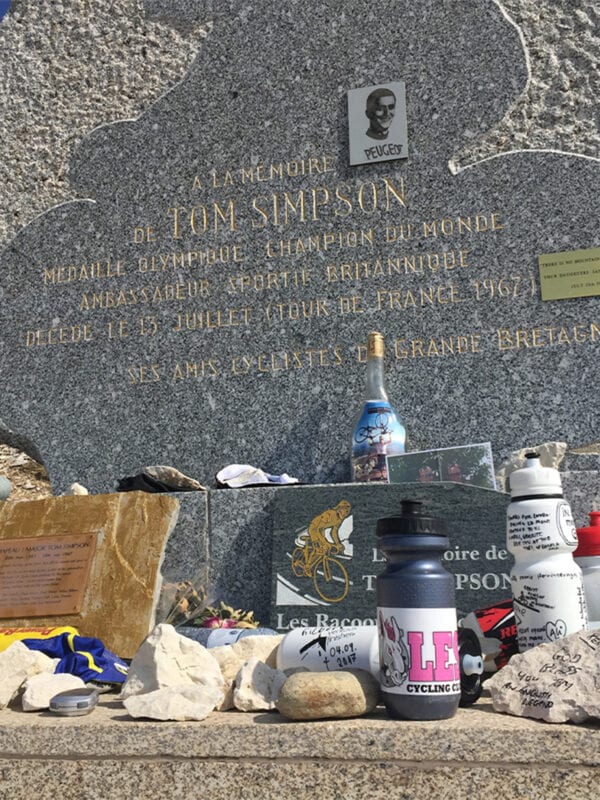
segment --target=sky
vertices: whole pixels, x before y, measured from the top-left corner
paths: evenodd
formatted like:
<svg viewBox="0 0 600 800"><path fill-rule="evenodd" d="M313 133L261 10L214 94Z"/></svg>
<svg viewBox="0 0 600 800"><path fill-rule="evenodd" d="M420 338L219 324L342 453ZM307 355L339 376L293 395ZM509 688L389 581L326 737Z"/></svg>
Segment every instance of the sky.
<svg viewBox="0 0 600 800"><path fill-rule="evenodd" d="M10 0L0 0L0 21L2 18L6 13L10 5Z"/></svg>

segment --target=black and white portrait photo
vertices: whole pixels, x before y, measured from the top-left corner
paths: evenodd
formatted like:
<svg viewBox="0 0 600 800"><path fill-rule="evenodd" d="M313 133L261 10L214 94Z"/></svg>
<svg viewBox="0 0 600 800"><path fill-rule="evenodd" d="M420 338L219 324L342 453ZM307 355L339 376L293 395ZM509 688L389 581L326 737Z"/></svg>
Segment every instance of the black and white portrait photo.
<svg viewBox="0 0 600 800"><path fill-rule="evenodd" d="M405 85L402 80L387 84L365 87L348 91L349 147L351 165L376 162L408 157L406 114Z"/></svg>

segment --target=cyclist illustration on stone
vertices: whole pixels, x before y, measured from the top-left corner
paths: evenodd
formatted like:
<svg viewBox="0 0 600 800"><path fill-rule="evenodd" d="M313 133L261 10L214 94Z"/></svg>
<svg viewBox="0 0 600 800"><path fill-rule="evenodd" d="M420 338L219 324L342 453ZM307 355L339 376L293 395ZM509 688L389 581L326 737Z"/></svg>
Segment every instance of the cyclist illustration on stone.
<svg viewBox="0 0 600 800"><path fill-rule="evenodd" d="M302 535L297 541L303 541L292 551L291 562L292 570L297 577L311 577L316 591L320 598L329 602L340 602L346 597L349 587L349 578L345 567L335 555L342 553L344 548L339 535L339 529L351 512L351 504L343 499L334 508L328 509L317 516L310 522L307 533Z"/></svg>

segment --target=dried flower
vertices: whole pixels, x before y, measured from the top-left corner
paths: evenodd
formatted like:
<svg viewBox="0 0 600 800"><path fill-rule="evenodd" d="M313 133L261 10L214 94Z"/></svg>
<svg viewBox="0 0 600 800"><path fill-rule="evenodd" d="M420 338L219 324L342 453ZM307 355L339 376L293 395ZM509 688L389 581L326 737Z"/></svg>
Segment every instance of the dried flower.
<svg viewBox="0 0 600 800"><path fill-rule="evenodd" d="M244 611L241 609L235 609L220 600L219 607L207 606L198 614L188 620L188 624L195 625L201 627L218 628L241 628L251 629L259 627L259 622L255 620L253 611Z"/></svg>

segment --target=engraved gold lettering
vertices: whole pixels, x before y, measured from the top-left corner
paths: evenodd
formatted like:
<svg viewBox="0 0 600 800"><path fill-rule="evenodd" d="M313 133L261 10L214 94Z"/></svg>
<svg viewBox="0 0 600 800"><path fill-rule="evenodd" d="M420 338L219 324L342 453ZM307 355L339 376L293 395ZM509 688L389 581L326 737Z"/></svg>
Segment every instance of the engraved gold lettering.
<svg viewBox="0 0 600 800"><path fill-rule="evenodd" d="M122 260L103 260L84 264L44 268L43 275L43 282L45 285L52 284L60 284L73 282L120 277L125 274L125 266Z"/></svg>
<svg viewBox="0 0 600 800"><path fill-rule="evenodd" d="M385 210L388 211L392 208L392 201L399 204L403 207L406 207L406 195L404 179L400 177L400 187L399 189L393 184L389 178L383 177L385 192L385 196L386 200L385 205Z"/></svg>
<svg viewBox="0 0 600 800"><path fill-rule="evenodd" d="M180 301L198 298L205 298L209 296L209 282L207 279L191 280L170 284L162 284L154 287L145 286L117 292L107 291L93 293L89 292L83 294L78 308L83 311L89 311L100 309L117 308L121 306L141 305L150 303L156 305L166 302Z"/></svg>
<svg viewBox="0 0 600 800"><path fill-rule="evenodd" d="M315 298L315 299L292 301L288 302L270 303L265 307L265 314L266 318L269 322L280 321L293 321L306 320L319 317L326 317L330 315L330 310L329 301L323 298Z"/></svg>
<svg viewBox="0 0 600 800"><path fill-rule="evenodd" d="M314 348L303 350L268 352L255 355L234 356L231 361L231 375L247 375L250 371L275 374L280 372L310 368L327 368L341 366L343 362L343 355L340 347L336 345L332 347Z"/></svg>
<svg viewBox="0 0 600 800"><path fill-rule="evenodd" d="M336 199L340 200L343 206L343 209L337 208L334 213L336 217L347 217L352 211L353 206L349 196L344 192L348 190L346 185L341 185L335 187L335 195Z"/></svg>
<svg viewBox="0 0 600 800"><path fill-rule="evenodd" d="M241 308L207 309L188 312L178 312L176 324L171 328L172 332L180 332L246 326L251 323L252 307L246 306Z"/></svg>
<svg viewBox="0 0 600 800"><path fill-rule="evenodd" d="M244 184L271 181L281 181L291 178L328 173L333 171L333 158L329 156L313 156L305 159L298 159L282 162L265 164L261 163L254 166L242 166L239 171L240 181Z"/></svg>
<svg viewBox="0 0 600 800"><path fill-rule="evenodd" d="M259 204L259 201L265 201L268 199L263 196L253 198L252 203L252 208L260 214L260 220L252 219L252 227L256 229L265 227L269 221L269 216L264 207Z"/></svg>
<svg viewBox="0 0 600 800"><path fill-rule="evenodd" d="M90 322L84 324L80 324L56 327L52 327L44 329L34 329L25 331L24 340L25 347L36 347L69 344L74 344L92 341L94 339Z"/></svg>
<svg viewBox="0 0 600 800"><path fill-rule="evenodd" d="M308 268L288 270L277 272L257 273L253 275L242 273L233 276L229 276L227 288L228 293L244 294L249 291L260 292L301 287L306 287L311 281L312 270Z"/></svg>
<svg viewBox="0 0 600 800"><path fill-rule="evenodd" d="M213 359L206 360L177 362L173 368L172 377L173 381L190 379L191 378L197 379L207 377L215 377L219 374L217 361Z"/></svg>
<svg viewBox="0 0 600 800"><path fill-rule="evenodd" d="M108 335L109 339L121 338L125 338L129 336L127 320L122 319L117 322L109 321L108 324Z"/></svg>
<svg viewBox="0 0 600 800"><path fill-rule="evenodd" d="M496 333L496 342L498 350L502 351L511 350L526 350L534 348L581 345L587 342L595 342L600 336L600 327L595 322L589 323L578 323L572 326L539 326L529 329L518 328L514 329L506 328L497 328Z"/></svg>
<svg viewBox="0 0 600 800"><path fill-rule="evenodd" d="M177 239L182 237L182 225L187 222L191 233L196 236L201 236L209 232L216 233L224 229L234 232L237 228L236 222L235 201L231 198L224 208L216 201L209 205L199 204L189 208L182 206L171 207L167 209L168 215L173 217L172 238Z"/></svg>
<svg viewBox="0 0 600 800"><path fill-rule="evenodd" d="M151 365L130 366L127 371L130 378L129 384L132 385L157 382L161 380L160 369L158 364L149 364Z"/></svg>
<svg viewBox="0 0 600 800"><path fill-rule="evenodd" d="M359 206L365 213L370 214L374 213L376 211L378 203L378 190L376 185L373 181L366 183L362 183L359 188L358 195L358 202Z"/></svg>
<svg viewBox="0 0 600 800"><path fill-rule="evenodd" d="M499 212L492 213L481 213L471 216L445 217L439 220L425 220L421 222L422 236L427 237L450 236L467 233L480 233L503 230L504 226L501 222Z"/></svg>
<svg viewBox="0 0 600 800"><path fill-rule="evenodd" d="M377 310L399 311L411 308L459 303L463 302L459 295L458 287L453 284L447 285L421 287L416 290L377 290Z"/></svg>
<svg viewBox="0 0 600 800"><path fill-rule="evenodd" d="M345 231L329 232L321 234L315 234L302 238L274 240L268 239L265 246L267 258L283 258L291 256L302 256L314 252L326 252L333 249L355 248L361 246L367 246L372 247L374 242L374 231L372 227L365 229L352 229Z"/></svg>
<svg viewBox="0 0 600 800"><path fill-rule="evenodd" d="M341 315L365 313L362 307L362 298L359 296L351 296L345 297L341 296L338 298L339 304L339 310Z"/></svg>
<svg viewBox="0 0 600 800"><path fill-rule="evenodd" d="M399 240L403 241L407 241L413 238L414 228L413 224L408 223L397 226L386 226L385 233L385 243L393 243Z"/></svg>
<svg viewBox="0 0 600 800"><path fill-rule="evenodd" d="M156 241L156 235L153 227L149 226L136 226L133 230L133 242L137 244L147 242L152 242Z"/></svg>
<svg viewBox="0 0 600 800"><path fill-rule="evenodd" d="M405 360L423 358L445 357L481 353L481 334L470 333L462 335L453 335L445 337L432 337L428 339L396 339L393 344L394 357L398 360Z"/></svg>
<svg viewBox="0 0 600 800"><path fill-rule="evenodd" d="M318 210L320 206L326 206L330 200L330 193L328 189L324 187L316 187L311 190L312 196L312 220L319 220L319 215Z"/></svg>

